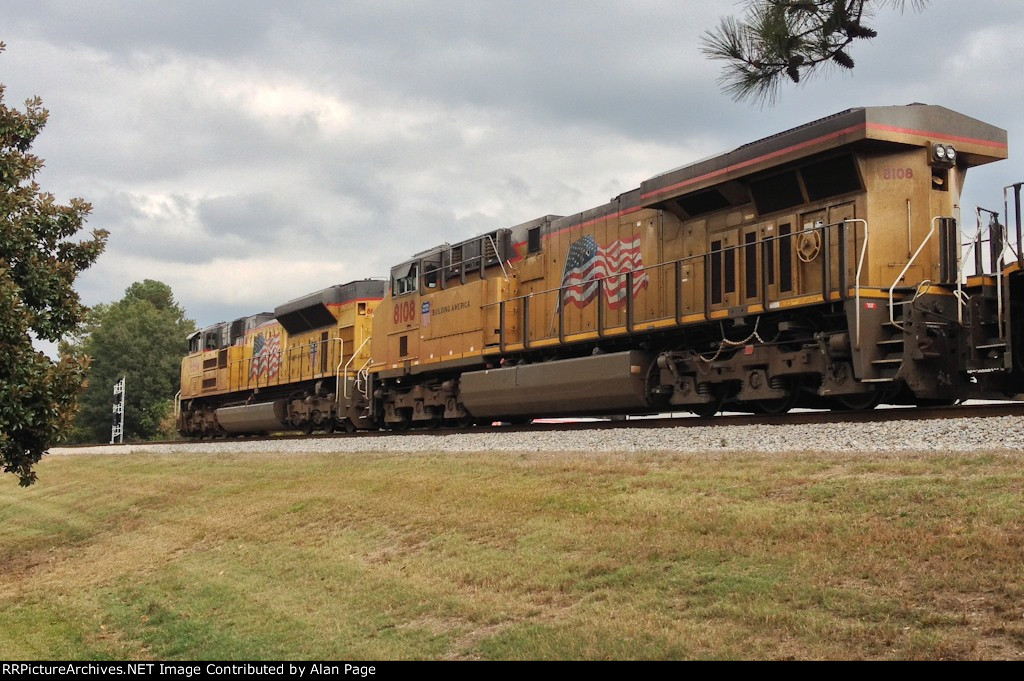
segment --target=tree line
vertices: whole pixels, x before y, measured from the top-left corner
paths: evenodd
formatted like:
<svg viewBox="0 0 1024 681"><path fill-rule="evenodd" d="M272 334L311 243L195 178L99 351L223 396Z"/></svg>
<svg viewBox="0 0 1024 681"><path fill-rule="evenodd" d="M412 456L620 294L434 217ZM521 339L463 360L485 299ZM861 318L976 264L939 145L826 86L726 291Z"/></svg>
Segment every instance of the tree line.
<svg viewBox="0 0 1024 681"><path fill-rule="evenodd" d="M128 286L123 298L111 304L101 304L92 308L78 331L60 343L60 354L88 364L85 385L81 395L78 413L68 435L68 443L95 443L108 441L111 434L113 384L125 377L124 440L166 439L177 434L173 418L173 401L179 385L181 360L187 351L187 336L195 330L195 324L174 299L171 288L164 283L148 279Z"/></svg>

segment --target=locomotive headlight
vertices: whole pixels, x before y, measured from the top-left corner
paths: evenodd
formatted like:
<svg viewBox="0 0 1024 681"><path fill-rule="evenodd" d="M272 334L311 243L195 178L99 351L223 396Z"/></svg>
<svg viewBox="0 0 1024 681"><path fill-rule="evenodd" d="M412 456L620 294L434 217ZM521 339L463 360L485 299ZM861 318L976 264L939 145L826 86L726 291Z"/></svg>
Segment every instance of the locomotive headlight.
<svg viewBox="0 0 1024 681"><path fill-rule="evenodd" d="M952 146L939 143L935 143L931 145L931 161L933 165L948 166L954 164L956 161L957 152Z"/></svg>

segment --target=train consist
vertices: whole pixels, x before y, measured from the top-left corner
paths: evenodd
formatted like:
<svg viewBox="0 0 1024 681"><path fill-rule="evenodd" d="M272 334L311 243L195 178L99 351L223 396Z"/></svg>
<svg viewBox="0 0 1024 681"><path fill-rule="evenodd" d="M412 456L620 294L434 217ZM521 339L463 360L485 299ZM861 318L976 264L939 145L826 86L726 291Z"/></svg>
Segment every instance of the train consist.
<svg viewBox="0 0 1024 681"><path fill-rule="evenodd" d="M178 426L188 436L266 432L454 426L557 416L619 415L688 410L707 417L721 411L781 412L796 406L848 409L871 408L880 402L928 404L1024 393L1024 280L1020 247L1020 185L1015 185L1016 248L994 212L961 222L960 195L969 168L1007 158L1006 131L941 107L917 105L852 109L654 177L603 205L566 217L550 215L453 244L442 244L393 267L388 281L357 281L304 296L268 312L209 327L194 335L182 365Z"/></svg>

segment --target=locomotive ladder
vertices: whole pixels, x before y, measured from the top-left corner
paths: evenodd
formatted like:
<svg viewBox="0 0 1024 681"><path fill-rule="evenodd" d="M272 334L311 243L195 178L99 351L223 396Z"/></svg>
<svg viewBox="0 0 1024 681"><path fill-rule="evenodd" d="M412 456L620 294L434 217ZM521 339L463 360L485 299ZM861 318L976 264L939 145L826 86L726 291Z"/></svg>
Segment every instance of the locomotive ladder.
<svg viewBox="0 0 1024 681"><path fill-rule="evenodd" d="M906 354L905 338L907 334L905 323L912 306L932 282L926 279L913 286L899 286L900 283L936 232L938 222L953 219L943 216L932 217L930 229L894 280L888 291L888 321L881 325L885 336L876 342L875 357L869 361L875 376L861 379L865 383L894 383L900 375L904 365ZM904 297L897 301L895 297L898 292Z"/></svg>
<svg viewBox="0 0 1024 681"><path fill-rule="evenodd" d="M874 356L869 363L872 369L873 376L860 379L865 383L887 383L894 382L898 376L903 364L905 348L905 331L902 324L906 307L911 301L901 300L890 304L889 310L891 319L881 325L883 336L881 340L876 341ZM900 309L897 315L895 309L897 305Z"/></svg>

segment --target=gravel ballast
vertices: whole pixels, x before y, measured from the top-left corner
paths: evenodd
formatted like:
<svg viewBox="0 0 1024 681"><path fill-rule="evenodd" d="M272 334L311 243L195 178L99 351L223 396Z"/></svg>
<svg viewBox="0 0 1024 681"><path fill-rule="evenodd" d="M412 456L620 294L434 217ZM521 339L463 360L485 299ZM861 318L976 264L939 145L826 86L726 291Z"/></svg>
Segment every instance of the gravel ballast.
<svg viewBox="0 0 1024 681"><path fill-rule="evenodd" d="M520 432L458 433L390 436L264 440L199 441L181 444L132 444L53 448L50 455L147 453L154 454L197 453L219 454L269 452L323 453L370 452L542 452L622 452L667 451L692 453L713 452L922 452L1024 451L1024 420L1019 417L992 417L931 420L791 425L714 425L679 428L630 428Z"/></svg>

